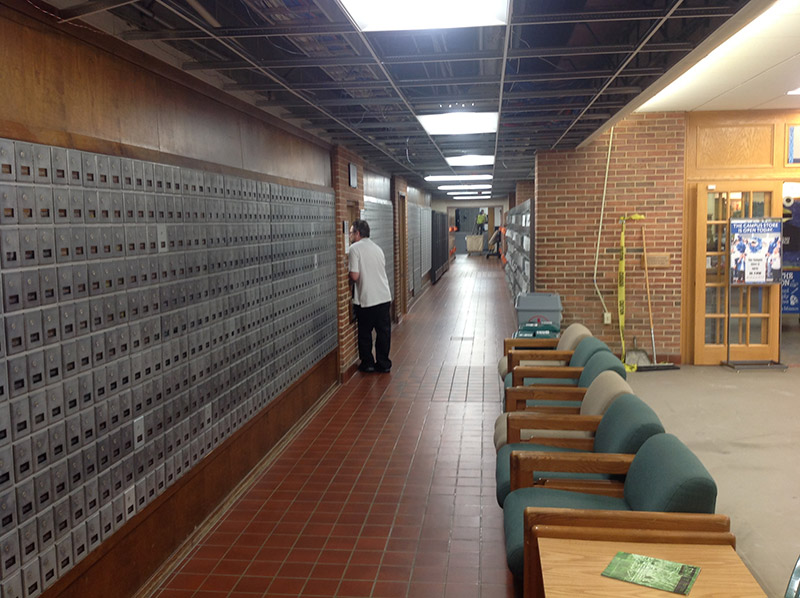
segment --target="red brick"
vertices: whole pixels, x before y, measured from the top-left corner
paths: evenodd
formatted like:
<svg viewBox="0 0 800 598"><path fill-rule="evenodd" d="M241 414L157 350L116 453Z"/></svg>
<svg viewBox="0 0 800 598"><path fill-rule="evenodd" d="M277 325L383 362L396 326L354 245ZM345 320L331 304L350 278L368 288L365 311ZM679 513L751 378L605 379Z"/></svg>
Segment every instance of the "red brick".
<svg viewBox="0 0 800 598"><path fill-rule="evenodd" d="M671 253L668 267L651 269L650 277L657 348L661 358L677 357L680 353L681 262L680 251L682 245L685 124L683 114L634 115L617 124L614 134L597 280L607 306L613 314L614 326L602 326L602 306L594 290L592 280L609 134L602 136L585 148L538 152L536 159L534 181L518 181L516 190L517 204L533 197L535 215L536 291L560 293L564 309L563 318L565 325L575 320L585 323L601 338L619 352L620 346L616 312L617 288L616 281L619 253L620 217L637 212L646 215L648 252ZM643 268L641 264L641 223L629 222L626 229L627 261L627 289L626 342L630 344L634 336L642 343L650 336Z"/></svg>

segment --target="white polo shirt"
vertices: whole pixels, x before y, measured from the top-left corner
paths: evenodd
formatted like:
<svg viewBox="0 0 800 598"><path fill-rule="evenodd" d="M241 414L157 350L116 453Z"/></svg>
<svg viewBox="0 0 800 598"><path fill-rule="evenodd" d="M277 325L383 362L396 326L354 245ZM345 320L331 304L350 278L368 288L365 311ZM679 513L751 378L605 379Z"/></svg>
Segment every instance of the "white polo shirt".
<svg viewBox="0 0 800 598"><path fill-rule="evenodd" d="M359 279L355 284L354 303L365 308L392 301L391 291L386 273L384 253L380 247L368 238L363 238L351 245L348 255L349 263L349 271L359 273Z"/></svg>

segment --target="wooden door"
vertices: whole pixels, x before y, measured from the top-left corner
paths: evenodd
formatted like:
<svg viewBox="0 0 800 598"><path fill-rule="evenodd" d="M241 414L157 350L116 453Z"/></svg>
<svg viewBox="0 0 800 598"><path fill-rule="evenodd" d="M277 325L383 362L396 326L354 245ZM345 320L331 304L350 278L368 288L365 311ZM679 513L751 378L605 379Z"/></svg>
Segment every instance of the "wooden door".
<svg viewBox="0 0 800 598"><path fill-rule="evenodd" d="M779 351L780 301L780 285L762 285L730 286L730 219L772 218L781 216L781 183L770 181L732 181L721 184L698 184L696 191L697 204L695 313L694 338L696 364L705 365L719 364L728 360L728 344L730 344L730 361L747 361L778 360Z"/></svg>

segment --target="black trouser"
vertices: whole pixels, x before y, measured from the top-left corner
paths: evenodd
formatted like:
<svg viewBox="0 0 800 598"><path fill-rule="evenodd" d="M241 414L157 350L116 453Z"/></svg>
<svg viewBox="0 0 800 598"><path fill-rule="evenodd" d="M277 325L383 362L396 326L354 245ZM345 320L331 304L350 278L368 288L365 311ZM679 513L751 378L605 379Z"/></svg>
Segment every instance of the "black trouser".
<svg viewBox="0 0 800 598"><path fill-rule="evenodd" d="M391 330L390 301L378 305L365 308L355 305L355 312L358 324L358 350L362 367L375 367L386 370L390 369L392 364L389 356L391 341ZM374 359L372 352L372 329L376 330L375 353Z"/></svg>

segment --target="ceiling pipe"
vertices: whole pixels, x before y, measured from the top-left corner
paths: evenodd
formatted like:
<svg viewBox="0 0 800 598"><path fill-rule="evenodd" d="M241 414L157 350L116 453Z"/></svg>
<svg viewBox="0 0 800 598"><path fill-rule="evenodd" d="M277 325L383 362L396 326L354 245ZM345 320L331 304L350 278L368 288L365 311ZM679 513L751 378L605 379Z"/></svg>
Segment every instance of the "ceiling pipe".
<svg viewBox="0 0 800 598"><path fill-rule="evenodd" d="M651 28L637 45L636 49L628 55L624 61L619 65L612 76L607 80L596 94L587 104L573 121L564 131L557 141L553 145L551 149L555 149L566 136L569 132L600 97L611 84L644 47L647 43L675 12L683 2L683 0L675 0L672 6Z"/></svg>
<svg viewBox="0 0 800 598"><path fill-rule="evenodd" d="M216 29L220 29L221 25L217 19L203 6L202 6L198 0L186 0L187 4L193 8L208 24Z"/></svg>

